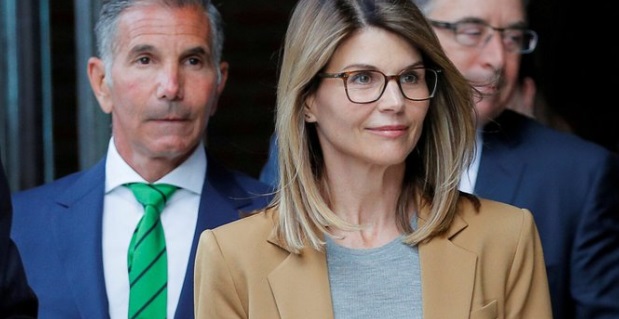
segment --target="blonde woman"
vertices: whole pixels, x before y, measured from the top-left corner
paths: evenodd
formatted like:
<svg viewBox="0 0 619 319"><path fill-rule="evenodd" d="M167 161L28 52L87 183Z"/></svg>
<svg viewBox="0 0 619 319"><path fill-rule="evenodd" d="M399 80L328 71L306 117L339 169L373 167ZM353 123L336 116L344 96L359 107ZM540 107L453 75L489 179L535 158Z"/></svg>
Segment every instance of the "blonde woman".
<svg viewBox="0 0 619 319"><path fill-rule="evenodd" d="M542 249L535 224L529 211L457 191L462 170L470 161L474 146L476 128L472 88L448 60L430 26L411 1L385 0L300 0L293 12L286 37L279 77L276 132L279 139L279 189L271 207L245 219L201 233L195 269L196 318L438 318L551 318L550 303Z"/></svg>

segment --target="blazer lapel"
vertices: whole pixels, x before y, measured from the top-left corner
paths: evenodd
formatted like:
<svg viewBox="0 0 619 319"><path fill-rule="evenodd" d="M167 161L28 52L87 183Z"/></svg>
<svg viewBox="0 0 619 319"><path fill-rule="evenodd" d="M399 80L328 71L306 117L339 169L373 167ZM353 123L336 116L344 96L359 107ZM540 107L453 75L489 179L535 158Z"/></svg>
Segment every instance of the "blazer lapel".
<svg viewBox="0 0 619 319"><path fill-rule="evenodd" d="M71 285L71 289L82 318L109 318L108 311L108 304L104 278L102 251L102 214L104 190L105 164L104 159L90 170L86 172L57 199L57 205L54 211L50 212L54 216L50 226L53 239L65 273Z"/></svg>
<svg viewBox="0 0 619 319"><path fill-rule="evenodd" d="M319 318L324 319L332 319L333 315L331 297L328 279L327 267L325 254L310 248L305 248L300 255L291 253L268 277L269 282L279 311L280 318L311 319Z"/></svg>
<svg viewBox="0 0 619 319"><path fill-rule="evenodd" d="M453 244L450 239L465 228L467 224L460 217L456 216L450 230L446 235L434 238L430 241L419 246L422 280L423 310L425 319L462 319L469 318L476 272L477 256L472 253Z"/></svg>

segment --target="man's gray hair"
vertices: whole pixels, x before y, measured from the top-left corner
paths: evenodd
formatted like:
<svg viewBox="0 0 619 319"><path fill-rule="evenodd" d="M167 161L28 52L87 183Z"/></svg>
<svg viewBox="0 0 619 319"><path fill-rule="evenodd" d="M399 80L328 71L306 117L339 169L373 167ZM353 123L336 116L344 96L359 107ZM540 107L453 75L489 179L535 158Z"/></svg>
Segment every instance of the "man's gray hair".
<svg viewBox="0 0 619 319"><path fill-rule="evenodd" d="M208 19L210 26L210 45L213 65L218 66L221 61L224 40L223 23L220 13L213 3L209 0L104 0L101 7L98 21L95 26L95 32L98 54L105 64L106 72L110 70L117 47L116 39L117 41L118 19L124 10L140 5L149 4L157 4L172 8L180 8L188 6L194 6L203 10ZM218 77L220 79L219 68L215 67L218 71Z"/></svg>

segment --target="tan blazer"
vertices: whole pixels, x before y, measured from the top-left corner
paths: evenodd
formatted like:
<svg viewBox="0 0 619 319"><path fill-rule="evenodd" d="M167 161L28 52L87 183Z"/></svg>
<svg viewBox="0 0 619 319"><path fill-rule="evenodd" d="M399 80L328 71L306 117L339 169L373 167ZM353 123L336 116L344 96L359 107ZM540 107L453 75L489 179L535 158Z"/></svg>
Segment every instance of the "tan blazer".
<svg viewBox="0 0 619 319"><path fill-rule="evenodd" d="M529 211L493 201L483 200L478 214L468 200L461 200L459 212L447 234L419 246L421 269L424 319L454 319L511 318L544 319L552 317L548 287L541 245L535 224ZM195 268L195 299L196 319L246 318L265 319L332 319L333 315L325 253L305 248L300 255L292 254L281 247L271 234L277 214L277 210L269 210L212 230L203 231L199 243Z"/></svg>

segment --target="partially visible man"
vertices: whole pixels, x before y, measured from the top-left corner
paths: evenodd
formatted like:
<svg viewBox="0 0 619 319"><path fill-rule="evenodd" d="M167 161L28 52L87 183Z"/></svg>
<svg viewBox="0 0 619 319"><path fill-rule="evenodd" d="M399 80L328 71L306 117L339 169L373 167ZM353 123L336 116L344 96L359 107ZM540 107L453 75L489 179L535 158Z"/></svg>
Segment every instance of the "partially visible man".
<svg viewBox="0 0 619 319"><path fill-rule="evenodd" d="M12 206L10 192L1 159L0 162L0 318L37 318L38 302L36 296L28 284L19 252L10 237L11 224L12 218Z"/></svg>
<svg viewBox="0 0 619 319"><path fill-rule="evenodd" d="M40 301L40 318L154 318L148 312L155 313L162 318L193 318L193 269L198 236L202 231L237 219L242 214L267 205L269 187L246 175L226 170L208 155L203 142L210 117L214 115L228 75L228 64L221 60L223 40L222 20L215 6L209 0L109 0L103 2L96 32L99 56L89 60L87 69L91 86L102 110L112 117L112 135L106 156L92 168L14 195L15 216L13 236L23 255L26 272ZM142 251L149 247L154 255ZM153 197L161 201L149 202Z"/></svg>
<svg viewBox="0 0 619 319"><path fill-rule="evenodd" d="M457 67L476 87L480 94L477 104L480 146L474 163L462 180L461 188L480 196L509 203L532 210L542 240L553 306L554 318L577 318L582 319L619 318L619 221L619 158L600 146L583 140L573 135L552 130L523 115L505 109L516 87L521 55L535 50L537 35L527 28L524 0L414 0L434 27L444 50Z"/></svg>

